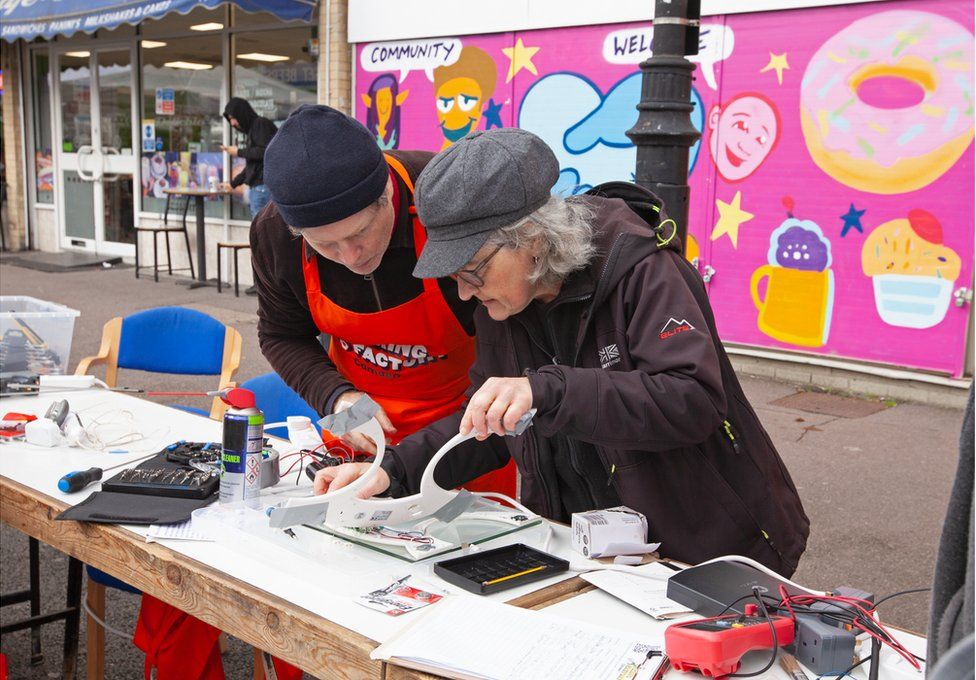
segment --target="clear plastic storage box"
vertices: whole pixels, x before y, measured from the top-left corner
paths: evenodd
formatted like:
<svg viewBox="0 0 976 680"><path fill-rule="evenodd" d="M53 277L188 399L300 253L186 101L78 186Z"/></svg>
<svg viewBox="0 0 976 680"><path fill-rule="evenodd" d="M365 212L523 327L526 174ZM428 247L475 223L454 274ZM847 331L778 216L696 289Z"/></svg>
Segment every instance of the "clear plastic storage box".
<svg viewBox="0 0 976 680"><path fill-rule="evenodd" d="M71 346L75 319L81 312L61 305L27 296L0 296L0 373L63 374L66 370Z"/></svg>

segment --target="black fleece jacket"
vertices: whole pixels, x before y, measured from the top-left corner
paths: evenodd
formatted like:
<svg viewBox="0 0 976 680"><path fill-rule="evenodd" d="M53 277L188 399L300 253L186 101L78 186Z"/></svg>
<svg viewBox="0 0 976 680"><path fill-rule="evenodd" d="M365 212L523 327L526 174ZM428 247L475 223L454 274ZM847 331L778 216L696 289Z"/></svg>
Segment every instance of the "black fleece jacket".
<svg viewBox="0 0 976 680"><path fill-rule="evenodd" d="M250 104L242 98L235 97L230 99L225 107L223 115L228 121L232 117L236 119L240 126L240 130L246 137L246 146L239 146L237 156L246 159L246 165L244 170L229 182L233 188L245 184L252 187L263 184L263 174L264 156L266 148L278 130L273 122L266 118L258 116Z"/></svg>
<svg viewBox="0 0 976 680"><path fill-rule="evenodd" d="M464 442L439 464L434 477L444 488L458 486L515 458L521 477L521 499L533 512L565 522L571 512L591 510L615 499L647 516L651 541L662 541L661 554L693 564L723 554L749 555L784 575L793 574L809 533L809 522L789 473L746 398L720 342L701 277L682 256L676 238L662 246L649 225L621 200L592 197L598 258L567 281L557 297L546 305L534 305L502 322L493 321L481 307L475 314L477 357L471 372L470 396L490 377L528 376L537 413L532 426L520 437L492 437ZM421 430L390 449L382 465L392 479L392 495L416 492L427 461L459 429L460 412ZM614 498L601 498L609 487Z"/></svg>

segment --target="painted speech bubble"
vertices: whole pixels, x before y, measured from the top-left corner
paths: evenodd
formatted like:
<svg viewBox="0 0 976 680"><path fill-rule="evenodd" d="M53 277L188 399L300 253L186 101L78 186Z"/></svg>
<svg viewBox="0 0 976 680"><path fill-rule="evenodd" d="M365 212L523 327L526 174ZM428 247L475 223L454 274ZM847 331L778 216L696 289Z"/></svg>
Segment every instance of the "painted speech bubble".
<svg viewBox="0 0 976 680"><path fill-rule="evenodd" d="M366 43L360 52L360 63L363 69L369 72L400 71L399 83L402 83L412 70L423 70L428 80L433 81L433 70L438 67L453 64L458 60L461 50L461 41L455 38L437 38L433 39Z"/></svg>
<svg viewBox="0 0 976 680"><path fill-rule="evenodd" d="M718 90L714 69L715 64L730 57L734 47L734 34L731 27L721 24L701 24L699 39L699 54L686 57L691 61L699 64L706 83L712 90ZM603 55L606 61L613 64L638 64L652 55L653 26L624 29L611 32L606 35L603 46Z"/></svg>

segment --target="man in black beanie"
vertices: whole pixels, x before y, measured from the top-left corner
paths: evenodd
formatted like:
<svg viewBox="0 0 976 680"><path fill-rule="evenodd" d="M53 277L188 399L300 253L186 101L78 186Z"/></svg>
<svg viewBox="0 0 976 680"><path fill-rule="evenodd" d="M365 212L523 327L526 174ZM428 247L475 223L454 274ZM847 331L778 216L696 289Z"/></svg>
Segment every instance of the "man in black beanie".
<svg viewBox="0 0 976 680"><path fill-rule="evenodd" d="M426 238L426 230L415 215L412 184L434 154L421 151L393 151L384 155L364 125L329 106L301 106L284 122L265 153L264 177L274 203L257 218L250 233L254 274L259 301L258 333L261 350L275 371L321 415L338 412L366 393L384 408L380 420L392 444L457 409L469 384L468 371L474 358L473 301L460 301L456 283L450 278L419 280L411 275ZM477 482L473 488L514 493L514 469L506 469ZM362 437L349 441L358 449L370 451L373 445ZM330 337L327 353L319 341L320 333Z"/></svg>

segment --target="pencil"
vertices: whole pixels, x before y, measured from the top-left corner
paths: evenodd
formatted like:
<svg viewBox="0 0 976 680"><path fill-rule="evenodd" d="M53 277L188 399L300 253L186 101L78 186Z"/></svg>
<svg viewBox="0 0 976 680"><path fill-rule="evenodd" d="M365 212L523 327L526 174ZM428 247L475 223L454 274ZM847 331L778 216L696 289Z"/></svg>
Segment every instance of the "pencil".
<svg viewBox="0 0 976 680"><path fill-rule="evenodd" d="M535 567L512 574L487 581L482 582L482 586L486 586L498 583L545 569L547 565L540 565Z"/></svg>

